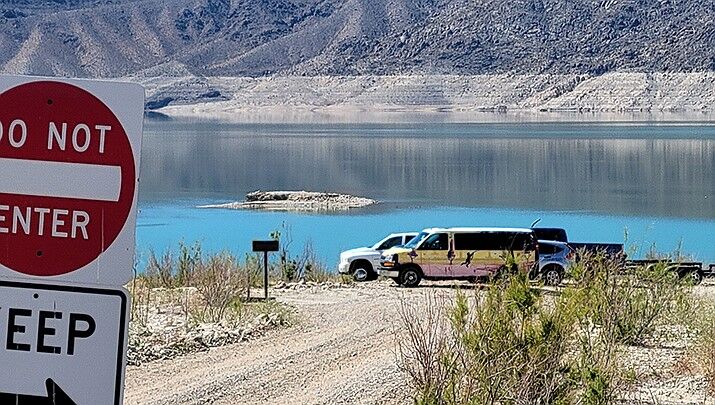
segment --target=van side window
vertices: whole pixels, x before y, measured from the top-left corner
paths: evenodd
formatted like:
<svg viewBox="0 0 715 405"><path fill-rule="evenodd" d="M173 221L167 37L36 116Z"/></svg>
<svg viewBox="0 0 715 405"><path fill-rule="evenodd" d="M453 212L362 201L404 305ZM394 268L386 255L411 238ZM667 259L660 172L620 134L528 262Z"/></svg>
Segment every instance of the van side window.
<svg viewBox="0 0 715 405"><path fill-rule="evenodd" d="M404 242L401 244L403 245L407 243L413 239L413 238L417 236L417 234L409 234L404 236Z"/></svg>
<svg viewBox="0 0 715 405"><path fill-rule="evenodd" d="M494 247L494 241L491 233L456 233L454 236L455 246L455 250L469 251L484 250L496 250Z"/></svg>
<svg viewBox="0 0 715 405"><path fill-rule="evenodd" d="M514 251L533 250L533 245L531 235L527 233L497 232L478 232L476 233L457 233L454 237L456 250L469 251L483 250L496 251Z"/></svg>
<svg viewBox="0 0 715 405"><path fill-rule="evenodd" d="M567 237L566 230L559 228L533 228L533 231L538 240L547 240L564 242L568 242Z"/></svg>
<svg viewBox="0 0 715 405"><path fill-rule="evenodd" d="M529 233L513 233L515 234L510 234L509 249L516 251L533 251L535 248L536 240L533 234Z"/></svg>
<svg viewBox="0 0 715 405"><path fill-rule="evenodd" d="M402 237L398 236L397 237L393 237L388 239L379 246L377 250L386 250L398 245L402 244L402 240L401 242Z"/></svg>
<svg viewBox="0 0 715 405"><path fill-rule="evenodd" d="M439 234L434 234L428 237L423 243L418 250L448 250L448 235L445 233L437 233Z"/></svg>
<svg viewBox="0 0 715 405"><path fill-rule="evenodd" d="M501 233L502 237L502 250L509 251L518 251L531 250L532 242L531 234L525 233Z"/></svg>

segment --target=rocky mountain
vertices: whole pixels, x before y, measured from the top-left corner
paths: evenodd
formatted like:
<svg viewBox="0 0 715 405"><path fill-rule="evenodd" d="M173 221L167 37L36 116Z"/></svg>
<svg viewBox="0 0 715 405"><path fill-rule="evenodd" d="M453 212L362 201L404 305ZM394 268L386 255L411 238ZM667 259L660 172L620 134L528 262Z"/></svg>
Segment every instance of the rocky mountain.
<svg viewBox="0 0 715 405"><path fill-rule="evenodd" d="M0 72L96 77L116 77L140 74L170 75L177 69L198 76L449 74L470 75L499 73L538 74L586 74L593 77L608 72L686 72L715 70L715 0L286 0L0 0Z"/></svg>

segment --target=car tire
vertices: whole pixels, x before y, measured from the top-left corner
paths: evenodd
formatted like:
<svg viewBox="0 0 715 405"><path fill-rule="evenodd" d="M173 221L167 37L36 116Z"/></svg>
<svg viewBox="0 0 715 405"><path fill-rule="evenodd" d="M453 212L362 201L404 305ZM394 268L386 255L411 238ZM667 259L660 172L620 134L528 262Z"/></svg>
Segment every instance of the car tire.
<svg viewBox="0 0 715 405"><path fill-rule="evenodd" d="M422 272L418 267L414 266L407 266L401 270L400 275L400 285L404 287L413 288L418 286L422 278Z"/></svg>
<svg viewBox="0 0 715 405"><path fill-rule="evenodd" d="M556 286L560 285L563 278L563 270L560 266L554 265L549 265L544 268L542 274L542 278L544 285L551 286Z"/></svg>
<svg viewBox="0 0 715 405"><path fill-rule="evenodd" d="M351 271L352 272L353 280L357 282L361 282L370 281L373 277L373 270L371 265L367 262L361 260L353 263Z"/></svg>

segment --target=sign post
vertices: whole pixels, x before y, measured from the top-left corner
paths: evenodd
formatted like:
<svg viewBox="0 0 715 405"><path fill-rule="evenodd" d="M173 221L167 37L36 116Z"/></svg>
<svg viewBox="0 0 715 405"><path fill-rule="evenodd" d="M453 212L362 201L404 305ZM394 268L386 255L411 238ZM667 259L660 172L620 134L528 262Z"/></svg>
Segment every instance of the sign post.
<svg viewBox="0 0 715 405"><path fill-rule="evenodd" d="M132 279L135 242L137 192L143 118L144 90L140 85L116 82L12 76L0 76L0 172L6 174L0 177L0 343L0 381L0 403L77 404L122 404L125 373L129 298L123 285Z"/></svg>
<svg viewBox="0 0 715 405"><path fill-rule="evenodd" d="M29 401L50 396L62 398L48 404L58 405L69 404L121 404L128 323L128 296L123 290L0 281L0 319L7 324L0 328L1 340L4 346L0 352L0 364L6 365L0 373L0 403L30 403L46 403Z"/></svg>
<svg viewBox="0 0 715 405"><path fill-rule="evenodd" d="M279 242L276 240L271 240L267 241L253 241L252 246L254 252L264 252L264 299L268 301L268 252L274 252L279 250ZM248 288L250 291L250 284Z"/></svg>

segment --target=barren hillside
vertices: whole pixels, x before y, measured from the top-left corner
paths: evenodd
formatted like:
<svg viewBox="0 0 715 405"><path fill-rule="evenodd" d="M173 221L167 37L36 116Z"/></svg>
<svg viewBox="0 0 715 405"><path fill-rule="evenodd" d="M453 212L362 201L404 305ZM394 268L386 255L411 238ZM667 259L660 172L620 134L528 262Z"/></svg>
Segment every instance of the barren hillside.
<svg viewBox="0 0 715 405"><path fill-rule="evenodd" d="M126 76L154 66L156 74L172 74L164 66L184 65L193 75L220 76L439 74L475 75L500 73L539 74L545 73L598 75L611 71L669 72L715 71L715 1L633 0L520 0L506 2L499 0L85 0L0 0L0 68L1 72L98 77Z"/></svg>

